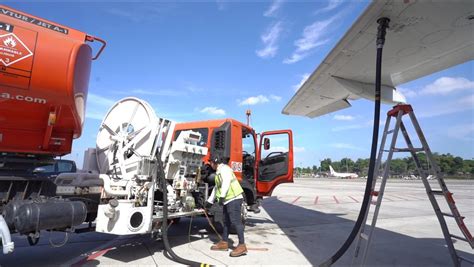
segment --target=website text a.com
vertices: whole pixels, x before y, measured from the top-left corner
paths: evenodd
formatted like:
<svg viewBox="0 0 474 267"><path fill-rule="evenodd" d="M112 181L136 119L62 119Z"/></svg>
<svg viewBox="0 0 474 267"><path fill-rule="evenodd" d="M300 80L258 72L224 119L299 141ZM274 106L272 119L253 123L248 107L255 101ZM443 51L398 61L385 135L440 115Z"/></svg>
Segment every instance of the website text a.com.
<svg viewBox="0 0 474 267"><path fill-rule="evenodd" d="M5 99L15 100L33 103L44 104L46 104L46 99L31 97L32 96L17 95L13 95L9 93L7 93L3 92L5 93L0 93L0 100Z"/></svg>

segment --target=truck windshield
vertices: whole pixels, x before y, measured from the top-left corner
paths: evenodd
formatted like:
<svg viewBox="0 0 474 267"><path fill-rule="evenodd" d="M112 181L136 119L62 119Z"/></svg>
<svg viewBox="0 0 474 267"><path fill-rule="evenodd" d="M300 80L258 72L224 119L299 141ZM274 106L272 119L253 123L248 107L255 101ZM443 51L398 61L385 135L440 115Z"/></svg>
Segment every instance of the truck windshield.
<svg viewBox="0 0 474 267"><path fill-rule="evenodd" d="M243 153L244 155L247 154L254 156L255 156L255 144L254 135L247 129L243 129L242 136L242 147Z"/></svg>

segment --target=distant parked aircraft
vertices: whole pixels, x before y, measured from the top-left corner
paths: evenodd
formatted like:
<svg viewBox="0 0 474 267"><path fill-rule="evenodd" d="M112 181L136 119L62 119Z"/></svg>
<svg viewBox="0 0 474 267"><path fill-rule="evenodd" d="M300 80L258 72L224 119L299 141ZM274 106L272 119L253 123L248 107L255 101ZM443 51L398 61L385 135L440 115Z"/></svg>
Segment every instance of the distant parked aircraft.
<svg viewBox="0 0 474 267"><path fill-rule="evenodd" d="M334 170L331 165L329 165L330 171L330 176L344 178L358 178L358 175L355 173L339 173L335 171Z"/></svg>

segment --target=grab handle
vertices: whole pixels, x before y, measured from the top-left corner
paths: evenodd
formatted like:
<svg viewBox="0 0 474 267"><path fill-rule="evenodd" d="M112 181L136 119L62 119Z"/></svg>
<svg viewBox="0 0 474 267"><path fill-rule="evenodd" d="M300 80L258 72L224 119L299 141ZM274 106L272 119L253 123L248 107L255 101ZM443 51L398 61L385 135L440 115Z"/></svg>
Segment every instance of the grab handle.
<svg viewBox="0 0 474 267"><path fill-rule="evenodd" d="M102 45L95 56L91 59L94 60L98 59L98 58L106 46L106 41L100 38L88 35L86 35L86 41L92 42L97 41L101 43Z"/></svg>

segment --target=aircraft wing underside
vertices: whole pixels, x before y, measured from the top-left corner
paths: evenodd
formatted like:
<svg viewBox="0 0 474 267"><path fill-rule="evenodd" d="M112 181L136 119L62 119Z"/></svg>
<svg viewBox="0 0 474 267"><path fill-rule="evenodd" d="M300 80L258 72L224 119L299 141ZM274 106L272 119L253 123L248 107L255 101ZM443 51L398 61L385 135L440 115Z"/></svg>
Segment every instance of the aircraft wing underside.
<svg viewBox="0 0 474 267"><path fill-rule="evenodd" d="M306 81L283 109L282 114L307 116L312 118L346 108L351 106L348 100L355 100L361 98L373 99L375 74L377 19L383 17L387 17L391 20L383 52L382 83L382 101L386 103L402 103L406 101L404 96L395 89L396 86L467 61L474 59L474 4L470 1L396 1L387 0L372 2L319 66Z"/></svg>

